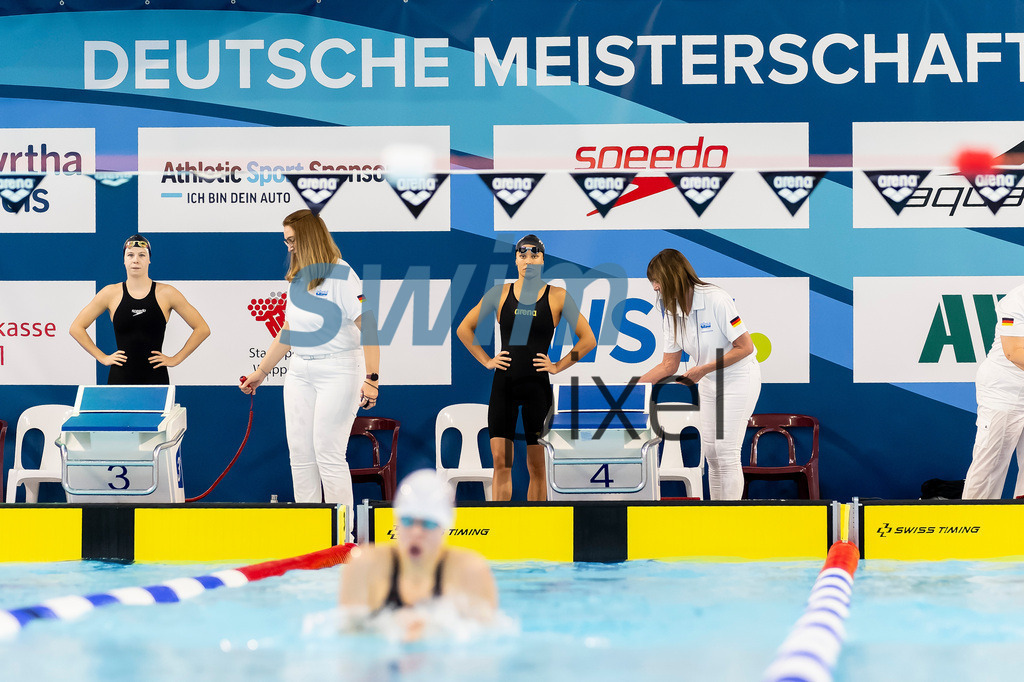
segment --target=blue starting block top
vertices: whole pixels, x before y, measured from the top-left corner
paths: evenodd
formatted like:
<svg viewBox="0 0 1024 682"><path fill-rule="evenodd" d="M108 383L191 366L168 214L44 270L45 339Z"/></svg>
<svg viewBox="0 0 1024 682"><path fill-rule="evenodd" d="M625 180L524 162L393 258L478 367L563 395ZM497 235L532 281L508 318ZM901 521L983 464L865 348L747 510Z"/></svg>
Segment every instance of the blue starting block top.
<svg viewBox="0 0 1024 682"><path fill-rule="evenodd" d="M557 406L558 412L581 411L594 411L607 414L610 410L621 411L634 411L643 412L647 410L647 394L645 385L634 385L628 388L628 394L624 393L628 387L617 385L602 386L587 384L576 386L576 401L573 405L572 385L560 384L557 388Z"/></svg>
<svg viewBox="0 0 1024 682"><path fill-rule="evenodd" d="M81 386L75 407L77 412L153 412L160 413L167 412L173 405L173 387L165 385L155 386L133 386L110 385L106 386Z"/></svg>
<svg viewBox="0 0 1024 682"><path fill-rule="evenodd" d="M606 412L559 412L554 415L549 428L562 430L575 428L583 430L595 430L604 425L607 430L626 430L626 422L635 430L639 431L648 428L648 416L645 412L622 411Z"/></svg>
<svg viewBox="0 0 1024 682"><path fill-rule="evenodd" d="M165 416L160 413L110 412L96 412L94 413L85 413L69 418L62 427L62 431L67 432L127 431L132 432L158 432Z"/></svg>

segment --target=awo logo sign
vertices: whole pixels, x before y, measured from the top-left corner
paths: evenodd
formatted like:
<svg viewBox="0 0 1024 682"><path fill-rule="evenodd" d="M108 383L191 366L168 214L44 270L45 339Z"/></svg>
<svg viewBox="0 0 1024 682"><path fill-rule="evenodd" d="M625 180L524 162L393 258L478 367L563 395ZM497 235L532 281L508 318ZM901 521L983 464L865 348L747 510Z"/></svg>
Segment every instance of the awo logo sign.
<svg viewBox="0 0 1024 682"><path fill-rule="evenodd" d="M698 217L702 216L712 202L719 194L732 173L667 173L668 177L686 200Z"/></svg>
<svg viewBox="0 0 1024 682"><path fill-rule="evenodd" d="M602 217L606 217L618 200L626 191L636 174L632 173L611 173L601 174L579 173L570 173L577 184L590 200L596 210Z"/></svg>
<svg viewBox="0 0 1024 682"><path fill-rule="evenodd" d="M249 314L257 321L263 323L272 338L276 338L283 327L285 319L287 292L272 292L267 298L252 298L248 306Z"/></svg>
<svg viewBox="0 0 1024 682"><path fill-rule="evenodd" d="M936 307L918 362L926 364L938 363L947 347L951 348L957 364L973 364L986 355L994 343L997 322L996 303L1003 298L1006 294L975 294L971 297L978 327L981 333L982 348L976 349L968 317L965 295L955 294L942 294Z"/></svg>
<svg viewBox="0 0 1024 682"><path fill-rule="evenodd" d="M909 201L930 171L910 170L884 170L880 171L864 171L865 176L869 179L874 187L897 215L906 207Z"/></svg>
<svg viewBox="0 0 1024 682"><path fill-rule="evenodd" d="M311 212L318 215L350 176L346 175L324 175L290 174L285 176L295 188Z"/></svg>
<svg viewBox="0 0 1024 682"><path fill-rule="evenodd" d="M488 187L495 198L511 219L534 190L544 176L542 173L527 173L525 174L480 174L480 178Z"/></svg>
<svg viewBox="0 0 1024 682"><path fill-rule="evenodd" d="M796 214L823 178L826 173L819 171L813 172L792 173L776 172L760 172L761 175L792 216Z"/></svg>
<svg viewBox="0 0 1024 682"><path fill-rule="evenodd" d="M388 183L405 205L414 218L418 218L429 202L434 196L447 178L449 174L429 174L424 176L410 177L399 177L387 176Z"/></svg>
<svg viewBox="0 0 1024 682"><path fill-rule="evenodd" d="M26 204L34 191L42 181L44 176L40 175L18 175L14 176L0 176L0 199L3 209L10 213L18 213Z"/></svg>

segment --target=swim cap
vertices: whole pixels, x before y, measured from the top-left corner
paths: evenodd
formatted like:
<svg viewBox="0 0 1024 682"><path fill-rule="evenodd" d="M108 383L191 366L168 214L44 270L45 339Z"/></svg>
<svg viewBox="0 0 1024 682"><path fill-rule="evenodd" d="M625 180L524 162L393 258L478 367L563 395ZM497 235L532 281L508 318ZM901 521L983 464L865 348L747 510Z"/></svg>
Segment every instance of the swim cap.
<svg viewBox="0 0 1024 682"><path fill-rule="evenodd" d="M400 484L394 501L394 513L396 520L403 517L435 521L444 528L450 528L454 519L454 502L451 490L447 482L432 469L420 469L407 476Z"/></svg>
<svg viewBox="0 0 1024 682"><path fill-rule="evenodd" d="M125 251L131 247L137 247L146 248L152 256L152 250L149 240L140 234L135 234L127 239L124 244L123 251Z"/></svg>
<svg viewBox="0 0 1024 682"><path fill-rule="evenodd" d="M531 233L524 236L516 243L516 250L524 246L536 246L540 253L545 253L545 248L543 242L536 235Z"/></svg>

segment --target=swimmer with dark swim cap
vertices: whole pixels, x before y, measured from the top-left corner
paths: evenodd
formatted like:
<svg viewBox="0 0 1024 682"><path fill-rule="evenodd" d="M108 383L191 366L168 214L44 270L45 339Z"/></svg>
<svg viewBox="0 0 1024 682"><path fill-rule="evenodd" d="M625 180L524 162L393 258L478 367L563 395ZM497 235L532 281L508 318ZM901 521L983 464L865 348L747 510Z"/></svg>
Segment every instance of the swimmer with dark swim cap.
<svg viewBox="0 0 1024 682"><path fill-rule="evenodd" d="M492 618L497 608L497 589L488 562L478 553L468 549L446 546L445 538L454 519L453 495L448 484L432 469L421 469L406 477L400 484L393 506L397 529L396 542L356 548L342 573L339 605L368 617L387 609L401 610L423 604L437 598L450 599L463 616L486 622ZM412 620L408 624L405 640L417 639L422 635L423 621Z"/></svg>

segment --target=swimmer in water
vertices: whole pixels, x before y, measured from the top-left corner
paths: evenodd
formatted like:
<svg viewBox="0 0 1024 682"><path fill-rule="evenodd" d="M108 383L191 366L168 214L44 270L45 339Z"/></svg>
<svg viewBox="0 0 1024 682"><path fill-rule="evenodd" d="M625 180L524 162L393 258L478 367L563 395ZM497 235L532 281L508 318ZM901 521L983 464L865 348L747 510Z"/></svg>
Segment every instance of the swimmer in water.
<svg viewBox="0 0 1024 682"><path fill-rule="evenodd" d="M382 612L391 611L402 614L403 640L412 641L423 637L426 619L413 613L415 607L440 599L450 602L462 617L488 623L497 611L497 590L489 564L479 553L467 549L446 546L445 539L454 518L453 496L447 483L432 470L423 468L406 477L400 484L394 503L394 514L397 524L396 542L356 548L342 573L339 603L357 625Z"/></svg>

